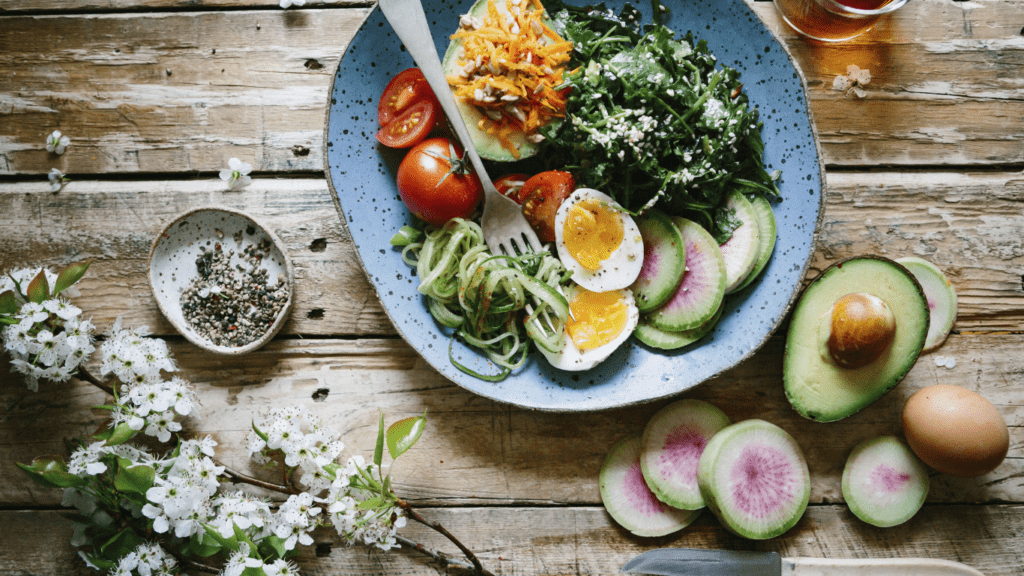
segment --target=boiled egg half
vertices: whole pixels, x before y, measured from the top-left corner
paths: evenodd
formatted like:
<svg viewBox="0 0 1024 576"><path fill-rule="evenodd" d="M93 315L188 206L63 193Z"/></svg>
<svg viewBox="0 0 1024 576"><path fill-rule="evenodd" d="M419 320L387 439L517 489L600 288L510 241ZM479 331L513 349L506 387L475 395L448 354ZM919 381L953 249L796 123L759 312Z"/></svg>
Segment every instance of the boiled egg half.
<svg viewBox="0 0 1024 576"><path fill-rule="evenodd" d="M580 286L594 292L606 292L625 288L634 283L642 268L644 252L643 242L637 225L612 198L596 190L581 188L574 191L558 208L555 218L556 247L560 261L573 274L572 279Z"/></svg>
<svg viewBox="0 0 1024 576"><path fill-rule="evenodd" d="M576 284L566 288L566 297L569 303L571 313L565 325L564 346L560 352L555 353L539 348L554 368L569 371L589 370L604 360L628 339L638 324L639 314L631 291L627 289L598 292L593 292Z"/></svg>

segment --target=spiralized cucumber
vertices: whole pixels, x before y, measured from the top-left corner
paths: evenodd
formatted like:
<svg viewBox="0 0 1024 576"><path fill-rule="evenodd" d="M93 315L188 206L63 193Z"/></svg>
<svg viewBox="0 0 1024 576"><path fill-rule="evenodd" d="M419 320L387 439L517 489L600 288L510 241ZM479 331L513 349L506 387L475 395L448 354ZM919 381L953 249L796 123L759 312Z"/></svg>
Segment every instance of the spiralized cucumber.
<svg viewBox="0 0 1024 576"><path fill-rule="evenodd" d="M502 370L498 375L485 375L470 369L455 360L449 347L450 361L463 372L488 381L501 381L524 363L529 350L529 340L523 337L523 332L538 345L551 352L559 352L564 345L564 326L569 314L568 302L556 288L568 280L569 274L559 261L547 251L517 256L494 255L489 252L479 224L456 217L438 229L428 228L423 241L410 243L403 249L402 256L407 265L416 267L421 282L417 290L428 297L428 308L437 322L455 330L452 338L461 337L466 343L479 349Z"/></svg>

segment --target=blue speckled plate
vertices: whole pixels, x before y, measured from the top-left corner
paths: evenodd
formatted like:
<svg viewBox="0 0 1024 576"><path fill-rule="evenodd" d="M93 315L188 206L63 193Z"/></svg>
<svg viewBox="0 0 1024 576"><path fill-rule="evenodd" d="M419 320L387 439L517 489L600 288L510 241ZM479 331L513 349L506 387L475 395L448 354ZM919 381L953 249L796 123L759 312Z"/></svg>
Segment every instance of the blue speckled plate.
<svg viewBox="0 0 1024 576"><path fill-rule="evenodd" d="M628 405L677 394L709 379L752 355L780 324L797 295L814 249L816 231L821 217L824 180L817 137L808 108L805 84L785 49L744 3L733 0L704 0L700 2L666 2L673 10L668 24L681 35L688 31L707 42L720 63L738 68L751 103L761 110L766 166L783 170L783 201L775 206L779 238L772 258L761 278L743 291L728 297L722 319L710 335L696 344L671 354L653 350L632 341L590 372L571 373L554 370L536 351L523 368L500 384L481 381L459 371L448 360L448 332L435 323L416 288L418 281L388 240L402 225L414 222L398 196L394 177L403 152L386 149L377 143L377 99L394 73L415 65L378 9L373 9L339 63L331 94L325 138L329 182L368 276L398 332L438 371L464 388L491 399L534 409L557 411L592 411ZM467 12L473 0L423 0L439 53L443 53L461 14ZM457 342L453 350L459 361L478 371L493 373L496 369L475 351ZM606 4L618 11L623 1L612 0ZM649 4L637 1L644 12L649 22Z"/></svg>

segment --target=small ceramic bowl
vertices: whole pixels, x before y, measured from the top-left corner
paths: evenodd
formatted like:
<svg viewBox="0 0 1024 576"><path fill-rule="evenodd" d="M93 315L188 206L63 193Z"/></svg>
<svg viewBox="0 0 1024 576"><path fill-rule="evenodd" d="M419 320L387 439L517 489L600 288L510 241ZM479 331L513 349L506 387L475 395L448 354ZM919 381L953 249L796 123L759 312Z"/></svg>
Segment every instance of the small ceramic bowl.
<svg viewBox="0 0 1024 576"><path fill-rule="evenodd" d="M292 306L293 298L294 273L291 261L283 250L281 241L273 232L242 212L227 208L207 207L188 211L175 219L157 236L150 250L149 281L160 310L175 328L192 343L206 350L220 354L237 355L252 351L264 345L280 330ZM182 292L199 276L196 261L203 249L214 250L216 243L221 243L225 252L232 249L236 252L231 259L232 268L240 261L239 255L245 247L259 242L265 238L271 242L270 253L260 261L260 268L268 270L268 283L275 285L275 279L282 278L288 287L288 300L264 335L242 346L218 345L192 328L184 318L181 301Z"/></svg>

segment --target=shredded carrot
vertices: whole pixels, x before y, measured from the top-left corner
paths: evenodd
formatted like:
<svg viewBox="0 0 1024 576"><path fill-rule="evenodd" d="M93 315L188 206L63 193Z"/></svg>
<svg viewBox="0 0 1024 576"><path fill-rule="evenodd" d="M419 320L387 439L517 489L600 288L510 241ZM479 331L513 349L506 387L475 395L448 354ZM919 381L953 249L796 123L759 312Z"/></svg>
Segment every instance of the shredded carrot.
<svg viewBox="0 0 1024 576"><path fill-rule="evenodd" d="M564 116L565 94L554 89L563 83L564 65L569 60L573 48L572 43L563 39L542 21L544 10L539 0L488 0L487 14L478 29L464 28L452 35L451 39L462 38L463 56L456 62L463 70L446 77L457 97L482 108L486 115L480 124L481 129L497 137L504 148L517 158L521 155L510 137L519 132L533 134L552 119ZM506 13L500 11L496 2L504 2Z"/></svg>

